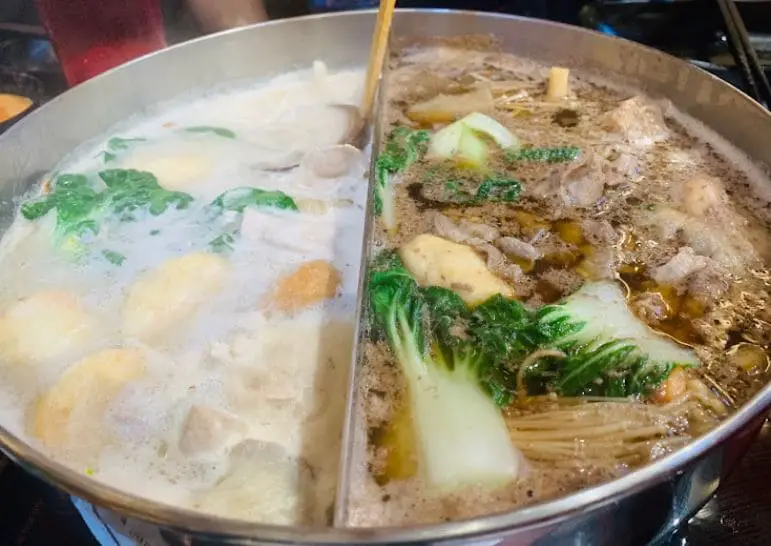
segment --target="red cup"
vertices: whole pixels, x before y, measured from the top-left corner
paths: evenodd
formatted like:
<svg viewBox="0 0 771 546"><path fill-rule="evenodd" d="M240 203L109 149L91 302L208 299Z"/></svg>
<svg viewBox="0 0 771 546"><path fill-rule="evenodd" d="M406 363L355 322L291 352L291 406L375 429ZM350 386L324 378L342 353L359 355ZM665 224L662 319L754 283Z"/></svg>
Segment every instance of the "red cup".
<svg viewBox="0 0 771 546"><path fill-rule="evenodd" d="M156 51L166 46L162 13L159 0L35 0L38 15L52 41L69 86L77 84L142 55Z"/></svg>

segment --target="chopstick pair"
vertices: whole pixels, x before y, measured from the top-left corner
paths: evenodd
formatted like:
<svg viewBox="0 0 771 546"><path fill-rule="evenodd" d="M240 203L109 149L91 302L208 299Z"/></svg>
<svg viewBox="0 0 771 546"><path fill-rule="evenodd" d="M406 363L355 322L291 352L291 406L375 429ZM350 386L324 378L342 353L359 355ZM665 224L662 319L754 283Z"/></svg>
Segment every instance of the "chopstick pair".
<svg viewBox="0 0 771 546"><path fill-rule="evenodd" d="M730 43L737 61L740 66L753 98L768 108L771 108L771 87L758 58L755 50L750 41L748 33L734 0L717 0L719 6L722 13Z"/></svg>

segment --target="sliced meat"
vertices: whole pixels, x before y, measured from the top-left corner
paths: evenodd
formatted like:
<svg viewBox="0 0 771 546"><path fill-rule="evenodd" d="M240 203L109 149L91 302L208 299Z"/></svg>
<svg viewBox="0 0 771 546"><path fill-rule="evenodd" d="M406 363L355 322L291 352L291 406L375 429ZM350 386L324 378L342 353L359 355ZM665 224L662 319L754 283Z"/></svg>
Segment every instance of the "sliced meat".
<svg viewBox="0 0 771 546"><path fill-rule="evenodd" d="M472 222L462 218L458 226L473 237L481 239L488 242L492 242L500 237L500 233L497 228L484 224Z"/></svg>
<svg viewBox="0 0 771 546"><path fill-rule="evenodd" d="M514 237L502 237L496 240L497 247L501 249L506 254L534 261L542 257L542 253L531 244Z"/></svg>
<svg viewBox="0 0 771 546"><path fill-rule="evenodd" d="M523 273L521 269L518 265L508 262L499 249L489 243L486 243L473 246L476 250L486 255L486 265L488 269L503 279L512 282L518 282L522 277Z"/></svg>
<svg viewBox="0 0 771 546"><path fill-rule="evenodd" d="M457 225L453 220L438 212L434 214L434 232L438 235L457 243L475 245L493 241L499 237L499 231L495 228L490 226L463 220Z"/></svg>
<svg viewBox="0 0 771 546"><path fill-rule="evenodd" d="M632 308L638 317L650 325L655 325L669 316L670 309L662 295L658 292L645 292L638 295L631 304Z"/></svg>
<svg viewBox="0 0 771 546"><path fill-rule="evenodd" d="M196 455L215 452L231 446L243 439L248 431L248 426L239 418L231 414L206 406L192 405L183 424L179 442L179 448L182 453L188 455Z"/></svg>
<svg viewBox="0 0 771 546"><path fill-rule="evenodd" d="M559 292L562 298L563 297L571 294L580 288L584 282L584 278L573 270L552 268L547 270L541 275L541 279L545 281Z"/></svg>
<svg viewBox="0 0 771 546"><path fill-rule="evenodd" d="M698 254L711 258L727 269L735 271L758 259L757 252L748 237L747 232L744 226L727 223L717 226L709 225L707 221L701 222L695 220L684 225L682 231L684 241Z"/></svg>
<svg viewBox="0 0 771 546"><path fill-rule="evenodd" d="M702 256L696 254L692 248L688 247L682 247L674 257L665 264L656 268L653 272L652 277L658 283L664 285L675 285L683 281L690 275L703 269L709 264L710 260Z"/></svg>
<svg viewBox="0 0 771 546"><path fill-rule="evenodd" d="M711 302L715 301L722 297L730 289L730 277L728 271L715 262L710 260L704 268L693 274L688 283L688 293L695 298L705 304Z"/></svg>
<svg viewBox="0 0 771 546"><path fill-rule="evenodd" d="M469 242L469 235L463 230L451 219L440 213L435 213L433 219L433 231L439 236L457 243L465 243ZM481 240L477 242L482 242Z"/></svg>
<svg viewBox="0 0 771 546"><path fill-rule="evenodd" d="M580 267L588 276L592 280L612 279L616 277L616 270L619 264L619 257L615 249L610 247L601 247L595 249L585 257Z"/></svg>
<svg viewBox="0 0 771 546"><path fill-rule="evenodd" d="M581 222L581 226L584 236L589 243L595 246L613 246L618 242L619 236L611 224L604 220L585 219Z"/></svg>
<svg viewBox="0 0 771 546"><path fill-rule="evenodd" d="M700 218L707 216L707 214L725 205L727 201L727 196L724 189L719 181L707 176L698 176L688 180L680 186L675 188L673 197L678 201L685 212L695 217Z"/></svg>
<svg viewBox="0 0 771 546"><path fill-rule="evenodd" d="M633 181L637 181L640 179L641 175L640 163L637 157L627 152L619 152L614 158L610 160L610 164L615 171L623 177ZM612 177L605 183L609 185L615 185L621 182L621 178Z"/></svg>
<svg viewBox="0 0 771 546"><path fill-rule="evenodd" d="M664 241L668 241L674 238L691 220L687 215L670 207L662 206L656 206L650 210L643 210L636 218L635 223L652 231L657 239Z"/></svg>
<svg viewBox="0 0 771 546"><path fill-rule="evenodd" d="M614 109L607 113L603 120L603 127L610 132L622 135L627 142L634 146L642 148L647 148L658 142L666 140L670 136L660 109L643 97L638 96L623 101Z"/></svg>
<svg viewBox="0 0 771 546"><path fill-rule="evenodd" d="M669 241L678 236L682 237L682 241L700 255L711 258L727 269L733 271L741 268L759 258L746 227L735 223L726 218L718 225L714 225L715 218L711 215L701 220L669 207L657 206L651 210L642 212L636 219L637 225L650 229L656 241Z"/></svg>
<svg viewBox="0 0 771 546"><path fill-rule="evenodd" d="M550 232L547 231L535 241L531 240L531 244L544 256L560 254L571 254L576 252L576 246L565 242L560 237L556 236Z"/></svg>
<svg viewBox="0 0 771 546"><path fill-rule="evenodd" d="M611 175L609 164L594 156L590 156L583 161L568 168L555 170L551 176L534 188L534 196L541 199L558 197L561 203L570 207L589 207L595 204L602 197L605 184L607 180Z"/></svg>

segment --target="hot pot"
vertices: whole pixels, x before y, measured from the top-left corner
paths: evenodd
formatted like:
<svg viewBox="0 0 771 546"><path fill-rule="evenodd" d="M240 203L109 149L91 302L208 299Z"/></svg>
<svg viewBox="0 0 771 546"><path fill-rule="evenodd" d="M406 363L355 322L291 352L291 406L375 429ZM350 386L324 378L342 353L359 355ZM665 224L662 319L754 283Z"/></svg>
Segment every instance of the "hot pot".
<svg viewBox="0 0 771 546"><path fill-rule="evenodd" d="M171 545L380 544L449 544L475 546L518 546L552 544L624 545L646 543L665 536L696 512L712 495L758 433L771 402L771 384L716 429L676 453L617 480L572 495L505 514L436 525L407 528L351 529L340 526L316 529L275 527L217 518L141 499L100 483L64 467L0 427L0 448L13 460L42 479L122 517L134 518L155 525ZM273 75L323 59L332 69L365 64L375 15L371 10L270 22L185 43L129 63L70 90L28 116L0 137L0 228L9 226L14 208L13 199L29 189L67 153L127 117L160 102L236 81ZM669 99L676 107L710 127L762 165L771 165L771 114L741 92L700 69L655 50L617 38L561 24L501 15L454 11L400 10L394 19L396 36L492 34L500 39L504 50L545 62L579 69L645 90L650 96ZM345 505L345 487L340 488L338 515ZM341 454L343 481L348 456Z"/></svg>

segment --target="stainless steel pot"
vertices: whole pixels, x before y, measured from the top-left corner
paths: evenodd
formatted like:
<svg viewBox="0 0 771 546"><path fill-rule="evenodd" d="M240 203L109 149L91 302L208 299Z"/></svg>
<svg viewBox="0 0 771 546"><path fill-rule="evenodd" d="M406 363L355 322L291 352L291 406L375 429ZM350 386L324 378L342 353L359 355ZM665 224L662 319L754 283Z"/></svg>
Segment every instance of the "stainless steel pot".
<svg viewBox="0 0 771 546"><path fill-rule="evenodd" d="M107 509L161 526L170 544L446 544L519 546L549 544L590 544L594 546L636 544L664 536L706 502L757 434L771 401L770 385L715 430L670 456L618 480L557 500L501 515L431 526L369 530L281 528L216 518L144 500L96 482L57 463L0 427L0 447L15 461L47 481ZM374 17L374 12L354 12L267 23L189 42L125 65L75 88L37 110L0 138L0 229L10 224L14 198L19 196L79 144L107 131L112 125L159 102L240 79L262 77L304 66L321 57L333 68L365 64ZM771 115L745 95L703 71L657 51L619 39L560 24L499 15L465 12L402 10L395 16L395 34L412 36L492 33L501 39L505 50L551 63L578 68L645 90L651 96L669 98L679 109L706 124L763 165L771 165Z"/></svg>

